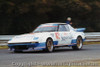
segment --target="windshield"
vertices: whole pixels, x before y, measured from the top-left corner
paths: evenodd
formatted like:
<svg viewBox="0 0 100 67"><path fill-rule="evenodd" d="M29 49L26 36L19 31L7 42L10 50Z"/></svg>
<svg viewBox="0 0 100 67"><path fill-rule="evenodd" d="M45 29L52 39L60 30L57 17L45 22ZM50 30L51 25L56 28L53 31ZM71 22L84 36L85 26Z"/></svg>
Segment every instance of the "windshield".
<svg viewBox="0 0 100 67"><path fill-rule="evenodd" d="M44 26L42 27L38 27L32 32L52 32L57 31L57 27L59 26Z"/></svg>

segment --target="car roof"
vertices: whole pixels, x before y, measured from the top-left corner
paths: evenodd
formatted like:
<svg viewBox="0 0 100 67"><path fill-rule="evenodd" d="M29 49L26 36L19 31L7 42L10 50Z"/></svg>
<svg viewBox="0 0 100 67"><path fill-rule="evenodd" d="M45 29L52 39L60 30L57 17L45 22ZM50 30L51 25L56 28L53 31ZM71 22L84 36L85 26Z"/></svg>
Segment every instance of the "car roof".
<svg viewBox="0 0 100 67"><path fill-rule="evenodd" d="M54 22L50 23L43 23L46 24L65 24L67 23L57 22Z"/></svg>

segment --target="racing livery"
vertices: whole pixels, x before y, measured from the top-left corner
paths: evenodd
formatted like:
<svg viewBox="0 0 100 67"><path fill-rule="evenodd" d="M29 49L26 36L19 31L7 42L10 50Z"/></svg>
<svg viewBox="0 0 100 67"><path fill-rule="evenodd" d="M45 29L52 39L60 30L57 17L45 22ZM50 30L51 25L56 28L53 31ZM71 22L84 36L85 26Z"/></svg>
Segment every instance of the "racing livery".
<svg viewBox="0 0 100 67"><path fill-rule="evenodd" d="M85 40L85 34L82 32L86 29L84 28L80 28L74 29L71 25L64 23L44 23L46 24L42 24L37 27L32 33L24 34L13 37L9 42L8 40L8 46L11 51L18 52L26 51L37 50L45 50L49 52L51 52L55 49L53 48L65 46L71 47L76 50L82 49L83 43Z"/></svg>

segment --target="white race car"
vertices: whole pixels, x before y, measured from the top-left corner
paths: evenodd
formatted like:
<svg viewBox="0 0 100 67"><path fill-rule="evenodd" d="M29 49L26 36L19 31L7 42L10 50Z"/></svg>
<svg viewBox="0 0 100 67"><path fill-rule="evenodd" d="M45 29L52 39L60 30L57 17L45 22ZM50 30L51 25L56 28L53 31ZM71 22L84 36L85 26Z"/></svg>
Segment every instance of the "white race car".
<svg viewBox="0 0 100 67"><path fill-rule="evenodd" d="M76 50L78 50L82 48L83 44L83 43L85 40L85 34L82 32L86 29L84 28L80 28L74 29L71 25L64 23L44 23L46 24L42 24L37 27L32 33L25 34L13 37L9 42L8 40L8 46L11 51L18 52L26 51L37 50L45 50L49 52L52 52L53 51L55 47L60 47L64 46L67 47L65 46L71 47Z"/></svg>

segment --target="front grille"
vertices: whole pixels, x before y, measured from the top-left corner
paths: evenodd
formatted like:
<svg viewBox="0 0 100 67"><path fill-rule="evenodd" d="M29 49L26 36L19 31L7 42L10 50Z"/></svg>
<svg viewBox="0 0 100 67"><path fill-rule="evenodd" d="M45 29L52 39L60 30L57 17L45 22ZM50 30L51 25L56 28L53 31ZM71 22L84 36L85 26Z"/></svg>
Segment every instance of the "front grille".
<svg viewBox="0 0 100 67"><path fill-rule="evenodd" d="M28 49L28 46L26 45L18 45L13 47L16 49L22 49L23 50Z"/></svg>

